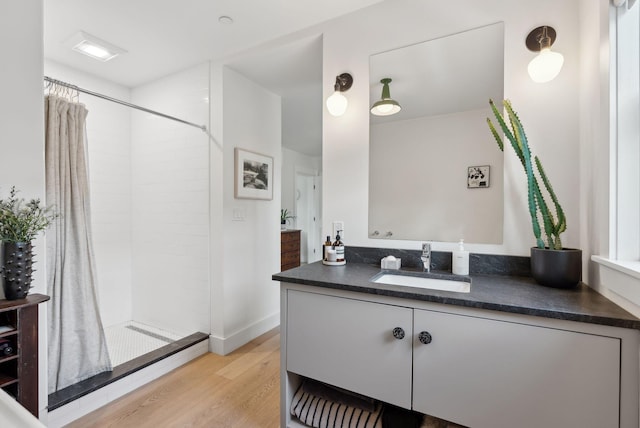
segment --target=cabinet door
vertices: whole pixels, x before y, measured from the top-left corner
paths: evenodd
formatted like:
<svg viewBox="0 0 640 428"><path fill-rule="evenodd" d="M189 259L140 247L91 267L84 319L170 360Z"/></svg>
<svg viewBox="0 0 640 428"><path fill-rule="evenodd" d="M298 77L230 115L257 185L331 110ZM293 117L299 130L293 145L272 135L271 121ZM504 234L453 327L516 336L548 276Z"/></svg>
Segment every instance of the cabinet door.
<svg viewBox="0 0 640 428"><path fill-rule="evenodd" d="M414 329L414 392L413 405L415 410L476 428L509 428L572 427L588 428L619 427L620 339L507 322L421 310L416 310ZM420 331L429 331L433 341L425 346L416 339Z"/></svg>
<svg viewBox="0 0 640 428"><path fill-rule="evenodd" d="M393 404L407 408L411 408L412 309L311 293L288 290L287 302L286 366L289 371ZM403 339L394 338L393 331L396 327L402 328L406 334Z"/></svg>

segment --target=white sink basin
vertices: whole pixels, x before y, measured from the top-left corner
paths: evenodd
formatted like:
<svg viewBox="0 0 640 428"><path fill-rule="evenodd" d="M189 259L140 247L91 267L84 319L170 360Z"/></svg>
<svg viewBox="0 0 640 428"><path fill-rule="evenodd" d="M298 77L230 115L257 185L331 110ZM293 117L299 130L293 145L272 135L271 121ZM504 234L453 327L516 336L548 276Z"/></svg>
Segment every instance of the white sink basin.
<svg viewBox="0 0 640 428"><path fill-rule="evenodd" d="M414 287L428 289L467 293L470 293L471 282L452 279L446 279L391 273L384 273L371 279L376 283Z"/></svg>

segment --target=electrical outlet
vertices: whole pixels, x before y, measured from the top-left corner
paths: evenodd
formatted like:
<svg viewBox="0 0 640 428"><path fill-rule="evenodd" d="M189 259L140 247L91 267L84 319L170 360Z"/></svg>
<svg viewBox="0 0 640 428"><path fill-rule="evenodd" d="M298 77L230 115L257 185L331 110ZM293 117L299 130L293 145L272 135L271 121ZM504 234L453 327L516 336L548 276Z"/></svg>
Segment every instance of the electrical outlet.
<svg viewBox="0 0 640 428"><path fill-rule="evenodd" d="M344 222L342 221L333 221L332 225L333 227L333 239L338 233L338 231L340 231L339 235L340 233L341 238L344 238Z"/></svg>

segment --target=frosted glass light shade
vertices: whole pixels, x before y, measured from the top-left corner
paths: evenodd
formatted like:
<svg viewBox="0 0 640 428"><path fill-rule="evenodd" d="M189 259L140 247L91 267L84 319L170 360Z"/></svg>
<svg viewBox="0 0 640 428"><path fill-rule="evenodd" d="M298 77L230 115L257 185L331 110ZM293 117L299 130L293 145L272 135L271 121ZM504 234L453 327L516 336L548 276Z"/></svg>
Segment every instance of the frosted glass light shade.
<svg viewBox="0 0 640 428"><path fill-rule="evenodd" d="M373 104L370 111L373 115L380 116L387 116L392 115L397 113L401 110L401 106L398 102L391 98L390 93L389 85L393 80L390 78L384 78L380 81L383 85L381 99Z"/></svg>
<svg viewBox="0 0 640 428"><path fill-rule="evenodd" d="M114 56L111 52L99 46L84 42L77 45L75 49L81 51L87 55L91 56L104 61L108 60Z"/></svg>
<svg viewBox="0 0 640 428"><path fill-rule="evenodd" d="M387 116L392 115L398 113L401 109L401 107L395 100L390 99L386 100L382 100L375 103L370 110L372 114L379 116Z"/></svg>
<svg viewBox="0 0 640 428"><path fill-rule="evenodd" d="M339 91L335 91L332 95L328 97L326 101L326 105L328 110L331 115L336 117L341 116L345 113L348 105L348 101L346 97Z"/></svg>
<svg viewBox="0 0 640 428"><path fill-rule="evenodd" d="M78 31L78 32L66 40L64 43L73 50L88 56L94 59L104 62L108 61L122 54L127 53L127 51L83 31Z"/></svg>
<svg viewBox="0 0 640 428"><path fill-rule="evenodd" d="M551 51L551 48L543 48L537 56L531 60L528 66L528 73L533 81L539 83L544 83L553 80L559 73L563 65L564 59L563 55L559 53Z"/></svg>

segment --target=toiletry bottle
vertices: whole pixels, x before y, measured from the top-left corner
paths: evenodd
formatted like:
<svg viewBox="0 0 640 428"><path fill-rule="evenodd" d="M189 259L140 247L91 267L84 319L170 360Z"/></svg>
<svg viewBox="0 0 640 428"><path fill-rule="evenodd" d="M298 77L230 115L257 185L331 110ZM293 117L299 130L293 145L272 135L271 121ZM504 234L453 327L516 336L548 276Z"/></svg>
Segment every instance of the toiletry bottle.
<svg viewBox="0 0 640 428"><path fill-rule="evenodd" d="M458 275L469 275L469 252L464 250L464 244L462 238L459 243L458 249L453 251L452 256L452 273Z"/></svg>
<svg viewBox="0 0 640 428"><path fill-rule="evenodd" d="M334 241L333 246L336 251L336 262L344 262L345 258L344 251L344 245L341 240L341 238L339 234L341 231L337 231L335 243Z"/></svg>
<svg viewBox="0 0 640 428"><path fill-rule="evenodd" d="M327 255L327 249L332 246L332 243L329 235L328 235L325 242L323 246L323 260L326 261L328 260Z"/></svg>

